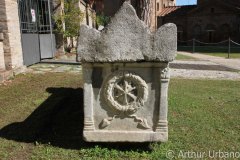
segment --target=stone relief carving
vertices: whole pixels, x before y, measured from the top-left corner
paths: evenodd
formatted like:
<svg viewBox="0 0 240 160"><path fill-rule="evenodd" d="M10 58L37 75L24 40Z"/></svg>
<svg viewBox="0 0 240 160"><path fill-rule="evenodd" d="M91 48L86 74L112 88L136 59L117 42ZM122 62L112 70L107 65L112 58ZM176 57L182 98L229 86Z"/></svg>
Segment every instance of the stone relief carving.
<svg viewBox="0 0 240 160"><path fill-rule="evenodd" d="M78 53L81 57L81 61L83 65L84 87L84 127L83 136L85 141L92 142L150 142L157 141L166 142L168 138L168 86L170 78L169 69L169 63L175 59L177 47L177 28L175 24L166 24L160 27L155 33L151 33L147 26L139 19L133 7L128 3L124 3L120 10L112 18L108 26L100 32L85 25L81 26L79 31L81 36L78 42ZM142 77L137 74L126 72L124 70L131 70L131 72L141 73ZM104 81L96 78L97 76L104 77ZM106 73L113 73L105 78ZM147 84L144 79L148 79Z"/></svg>
<svg viewBox="0 0 240 160"><path fill-rule="evenodd" d="M137 117L137 116L132 114L136 113L141 107L143 107L145 102L147 101L148 95L148 87L145 81L139 76L132 73L121 71L117 71L112 74L108 77L103 85L102 90L103 88L103 96L105 101L110 108L113 109L116 114L112 117L105 118L101 123L101 128L104 128L110 125L113 120L119 116L117 115L124 115L125 118L134 118L135 121L139 123L140 126L147 129L150 128L148 124L146 119Z"/></svg>
<svg viewBox="0 0 240 160"><path fill-rule="evenodd" d="M170 71L169 67L164 68L161 72L161 78L164 79L170 79Z"/></svg>
<svg viewBox="0 0 240 160"><path fill-rule="evenodd" d="M140 77L131 73L126 72L122 71L117 71L110 75L103 85L104 92L104 96L105 100L110 107L115 110L119 112L123 112L128 115L134 113L140 108L143 106L148 97L148 87L145 81Z"/></svg>

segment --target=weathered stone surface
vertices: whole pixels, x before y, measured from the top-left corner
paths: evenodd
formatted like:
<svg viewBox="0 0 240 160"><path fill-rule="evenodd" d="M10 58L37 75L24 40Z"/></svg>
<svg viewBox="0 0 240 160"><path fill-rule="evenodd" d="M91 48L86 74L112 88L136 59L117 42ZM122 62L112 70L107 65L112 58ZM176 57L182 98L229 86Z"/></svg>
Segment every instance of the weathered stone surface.
<svg viewBox="0 0 240 160"><path fill-rule="evenodd" d="M18 2L14 0L1 0L0 3L0 32L2 32L4 37L3 42L4 53L5 59L5 63L6 69L15 69L23 66L23 58L21 42L20 28L18 10Z"/></svg>
<svg viewBox="0 0 240 160"><path fill-rule="evenodd" d="M167 63L153 63L145 62L143 63L84 63L83 66L84 88L84 130L83 135L85 140L91 142L148 142L159 141L164 142L168 140L168 127L167 114L168 110L167 103L167 93L169 78L169 71Z"/></svg>
<svg viewBox="0 0 240 160"><path fill-rule="evenodd" d="M100 37L100 32L92 28L90 28L86 25L81 25L80 32L80 37L78 41L78 53L81 53L78 57L83 60L86 61L94 61L95 57L98 53L97 48L98 44L98 40Z"/></svg>
<svg viewBox="0 0 240 160"><path fill-rule="evenodd" d="M177 45L177 27L173 24L167 24L158 29L157 33L151 33L146 25L138 18L134 9L130 4L125 2L122 7L112 19L109 25L105 29L100 32L85 25L82 25L80 31L80 35L78 47L78 52L83 62L123 62L146 61L161 61L166 62L173 61L175 57L176 53Z"/></svg>
<svg viewBox="0 0 240 160"><path fill-rule="evenodd" d="M164 25L158 29L155 35L154 35L153 54L154 55L156 56L156 60L168 62L172 61L175 59L177 47L177 29L175 24L173 24L169 23L169 24ZM154 60L155 57L150 57L150 59Z"/></svg>
<svg viewBox="0 0 240 160"><path fill-rule="evenodd" d="M0 83L1 83L13 77L14 75L13 71L12 70L8 71L4 70L6 71L1 71L0 69Z"/></svg>
<svg viewBox="0 0 240 160"><path fill-rule="evenodd" d="M176 33L176 26L172 24L167 24L159 29L155 34L152 34L146 26L138 18L132 6L125 2L119 12L113 17L111 22L102 32L82 26L80 32L81 35L79 39L78 53L81 54L83 70L84 88L84 127L83 136L86 141L93 142L149 142L158 141L165 142L168 138L168 122L167 118L168 108L168 87L170 76L168 62L173 60L175 56L177 44Z"/></svg>
<svg viewBox="0 0 240 160"><path fill-rule="evenodd" d="M4 40L4 38L3 33L0 33L0 42Z"/></svg>
<svg viewBox="0 0 240 160"><path fill-rule="evenodd" d="M0 40L0 71L3 70L5 70L5 66L4 55L3 44Z"/></svg>

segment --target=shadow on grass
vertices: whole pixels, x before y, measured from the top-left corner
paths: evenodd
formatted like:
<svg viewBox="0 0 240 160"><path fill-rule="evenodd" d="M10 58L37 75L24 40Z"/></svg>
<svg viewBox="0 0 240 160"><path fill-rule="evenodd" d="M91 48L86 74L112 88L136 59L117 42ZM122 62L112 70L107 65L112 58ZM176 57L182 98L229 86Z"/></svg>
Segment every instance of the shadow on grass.
<svg viewBox="0 0 240 160"><path fill-rule="evenodd" d="M32 143L37 142L43 144L50 144L57 147L68 149L72 149L91 148L97 145L100 147L103 147L111 149L115 149L123 151L131 150L140 152L143 151L150 151L149 143L88 143L84 141L82 137L83 125L83 90L80 88L76 89L70 88L48 88L47 92L51 93L51 96L44 102L30 115L22 122L16 122L4 127L0 131L0 137L21 142Z"/></svg>

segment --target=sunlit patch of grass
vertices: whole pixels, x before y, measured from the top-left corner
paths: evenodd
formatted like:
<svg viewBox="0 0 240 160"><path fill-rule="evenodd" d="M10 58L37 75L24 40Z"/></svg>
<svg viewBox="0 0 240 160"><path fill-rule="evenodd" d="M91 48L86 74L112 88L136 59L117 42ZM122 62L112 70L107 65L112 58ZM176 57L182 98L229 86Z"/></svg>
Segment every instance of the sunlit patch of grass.
<svg viewBox="0 0 240 160"><path fill-rule="evenodd" d="M240 93L239 91L240 81L191 80L183 79L172 79L170 84L169 97L169 141L166 143L141 143L137 144L125 143L121 144L109 143L87 143L82 140L82 125L83 117L82 108L83 102L82 79L81 75L61 73L48 73L50 74L38 75L30 74L17 76L12 83L6 86L0 86L0 129L0 159L31 159L35 160L40 159L63 160L67 159L71 160L78 159L166 159L166 153L171 149L176 155L181 151L201 151L208 152L209 150L240 151Z"/></svg>
<svg viewBox="0 0 240 160"><path fill-rule="evenodd" d="M218 57L228 58L228 53L203 53L201 54L205 54ZM240 53L230 53L229 56L229 58L240 58Z"/></svg>
<svg viewBox="0 0 240 160"><path fill-rule="evenodd" d="M180 54L177 54L176 60L196 60L198 59L193 57Z"/></svg>

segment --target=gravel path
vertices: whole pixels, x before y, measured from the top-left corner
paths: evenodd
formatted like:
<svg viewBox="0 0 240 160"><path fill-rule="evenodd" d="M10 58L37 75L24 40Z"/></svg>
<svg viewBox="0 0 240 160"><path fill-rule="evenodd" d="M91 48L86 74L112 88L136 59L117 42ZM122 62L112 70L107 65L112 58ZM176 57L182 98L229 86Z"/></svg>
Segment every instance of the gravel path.
<svg viewBox="0 0 240 160"><path fill-rule="evenodd" d="M196 79L209 79L228 80L240 80L240 72L224 71L220 70L201 70L202 67L195 69L190 69L192 68L184 69L180 69L172 68L171 71L171 76L175 78L179 78ZM78 74L82 74L82 67L79 65L70 65L50 64L37 64L30 67L28 67L28 72L32 73L41 74L55 72L65 72ZM205 67L210 66L214 66L216 67L213 69L217 69L220 65L215 65L211 63L200 61L202 62L198 62L198 66L205 66ZM185 65L188 64L193 65L191 64L197 65L196 62L194 63L191 61L175 61L174 64L181 64Z"/></svg>
<svg viewBox="0 0 240 160"><path fill-rule="evenodd" d="M181 63L177 62L170 63L170 68L182 69L197 70L205 70L226 71L231 71L233 72L238 71L238 70L223 66L215 64L204 64L198 63L196 60L195 64L190 61L188 62Z"/></svg>
<svg viewBox="0 0 240 160"><path fill-rule="evenodd" d="M186 52L178 52L178 54L180 54L193 57L199 59L207 61L223 66L234 69L240 70L240 59L228 59L221 57L212 56L203 54L194 53L194 54Z"/></svg>
<svg viewBox="0 0 240 160"><path fill-rule="evenodd" d="M174 78L178 78L195 79L207 79L224 80L240 80L240 72L236 72L222 71L199 70L180 69L179 69L171 69L171 77Z"/></svg>

